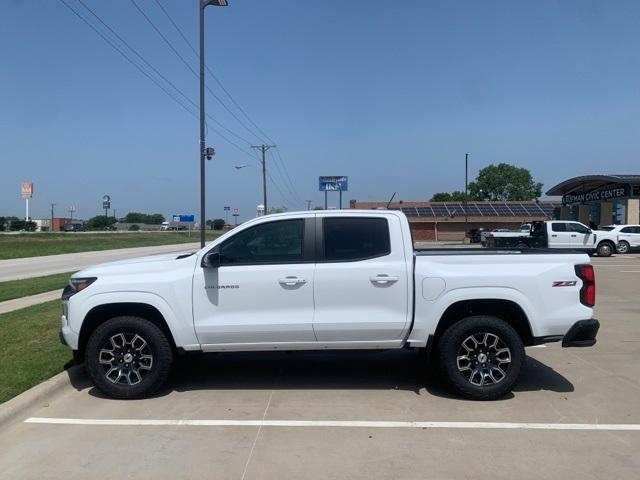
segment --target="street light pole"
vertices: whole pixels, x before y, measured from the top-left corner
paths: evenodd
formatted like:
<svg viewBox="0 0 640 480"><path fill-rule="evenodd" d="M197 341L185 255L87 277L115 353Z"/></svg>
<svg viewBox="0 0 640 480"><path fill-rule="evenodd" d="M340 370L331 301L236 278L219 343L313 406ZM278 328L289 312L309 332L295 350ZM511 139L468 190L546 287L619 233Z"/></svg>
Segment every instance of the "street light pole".
<svg viewBox="0 0 640 480"><path fill-rule="evenodd" d="M51 223L50 225L49 232L53 232L54 214L54 209L56 205L55 203L51 203Z"/></svg>
<svg viewBox="0 0 640 480"><path fill-rule="evenodd" d="M468 163L469 153L465 153L465 187L464 200L465 222L465 240L468 232L468 211L467 207L468 193Z"/></svg>
<svg viewBox="0 0 640 480"><path fill-rule="evenodd" d="M200 140L199 144L200 148L200 245L202 249L205 245L205 158L207 154L205 144L205 48L204 25L205 21L204 14L205 8L210 5L219 6L228 6L228 0L198 0L199 4L199 63L200 117Z"/></svg>

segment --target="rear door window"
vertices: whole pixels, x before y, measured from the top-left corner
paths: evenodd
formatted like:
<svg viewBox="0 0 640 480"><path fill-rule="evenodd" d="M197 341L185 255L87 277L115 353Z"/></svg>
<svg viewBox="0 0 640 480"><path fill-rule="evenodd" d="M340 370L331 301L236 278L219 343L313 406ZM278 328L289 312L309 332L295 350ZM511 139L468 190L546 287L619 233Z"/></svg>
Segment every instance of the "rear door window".
<svg viewBox="0 0 640 480"><path fill-rule="evenodd" d="M388 221L384 218L348 217L323 218L323 254L325 262L339 262L363 260L387 255L391 253Z"/></svg>
<svg viewBox="0 0 640 480"><path fill-rule="evenodd" d="M552 231L557 232L566 232L567 230L567 224L565 223L553 223L552 226Z"/></svg>

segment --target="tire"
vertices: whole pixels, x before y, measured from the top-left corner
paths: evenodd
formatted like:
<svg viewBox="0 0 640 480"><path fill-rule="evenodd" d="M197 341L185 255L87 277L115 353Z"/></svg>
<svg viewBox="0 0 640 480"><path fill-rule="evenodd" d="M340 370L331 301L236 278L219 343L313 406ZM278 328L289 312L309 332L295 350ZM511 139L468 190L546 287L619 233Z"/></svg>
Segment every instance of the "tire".
<svg viewBox="0 0 640 480"><path fill-rule="evenodd" d="M603 241L597 246L597 250L598 256L603 257L610 257L615 250L615 247L609 242L607 241Z"/></svg>
<svg viewBox="0 0 640 480"><path fill-rule="evenodd" d="M618 243L617 250L617 252L621 254L626 254L630 252L630 244L626 241L623 240Z"/></svg>
<svg viewBox="0 0 640 480"><path fill-rule="evenodd" d="M85 363L89 374L95 386L108 397L119 399L133 399L146 397L157 391L168 379L173 361L173 351L165 334L153 323L142 318L130 316L112 318L99 326L90 337L85 350Z"/></svg>
<svg viewBox="0 0 640 480"><path fill-rule="evenodd" d="M441 372L451 388L464 398L475 400L493 400L501 398L511 390L518 378L525 353L522 340L516 331L504 321L496 317L480 315L465 318L450 326L440 338L438 344ZM481 355L488 356L486 360Z"/></svg>
<svg viewBox="0 0 640 480"><path fill-rule="evenodd" d="M528 249L529 247L529 245L523 242L519 243L516 246L517 249Z"/></svg>

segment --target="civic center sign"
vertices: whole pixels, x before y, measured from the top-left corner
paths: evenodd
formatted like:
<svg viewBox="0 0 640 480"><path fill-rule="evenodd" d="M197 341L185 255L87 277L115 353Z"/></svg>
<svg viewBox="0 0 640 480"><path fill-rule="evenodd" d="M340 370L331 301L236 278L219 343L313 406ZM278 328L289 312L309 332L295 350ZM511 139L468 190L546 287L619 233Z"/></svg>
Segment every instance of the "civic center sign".
<svg viewBox="0 0 640 480"><path fill-rule="evenodd" d="M590 192L574 193L563 195L562 203L565 205L579 204L591 202L600 202L628 197L630 196L630 189L629 185L620 185L618 186L598 189Z"/></svg>

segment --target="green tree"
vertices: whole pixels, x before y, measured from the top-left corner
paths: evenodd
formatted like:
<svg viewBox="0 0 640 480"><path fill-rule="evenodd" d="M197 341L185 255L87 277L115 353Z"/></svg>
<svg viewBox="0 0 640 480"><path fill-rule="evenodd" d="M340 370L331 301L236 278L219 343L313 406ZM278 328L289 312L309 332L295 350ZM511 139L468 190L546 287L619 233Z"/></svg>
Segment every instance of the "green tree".
<svg viewBox="0 0 640 480"><path fill-rule="evenodd" d="M17 219L13 220L10 220L10 224L9 229L12 231L31 231L31 232L35 231L37 227L36 223L32 221L28 221Z"/></svg>
<svg viewBox="0 0 640 480"><path fill-rule="evenodd" d="M123 222L128 223L139 223L157 225L161 224L165 221L165 217L161 214L157 213L153 214L148 214L137 212L130 212L123 218Z"/></svg>
<svg viewBox="0 0 640 480"><path fill-rule="evenodd" d="M224 227L226 223L224 219L216 219L212 221L212 226L214 230L222 230Z"/></svg>
<svg viewBox="0 0 640 480"><path fill-rule="evenodd" d="M435 202L444 202L446 201L461 202L465 201L465 193L457 190L450 193L446 192L441 192L434 194L430 201ZM468 195L467 201L471 199Z"/></svg>
<svg viewBox="0 0 640 480"><path fill-rule="evenodd" d="M88 220L85 224L85 230L104 230L111 229L114 224L116 223L116 219L112 217L101 215L99 215Z"/></svg>
<svg viewBox="0 0 640 480"><path fill-rule="evenodd" d="M278 213L282 213L287 212L287 208L283 206L281 207L271 207L268 212L270 214Z"/></svg>
<svg viewBox="0 0 640 480"><path fill-rule="evenodd" d="M518 200L527 201L537 199L542 193L542 183L535 182L529 170L504 163L496 165L490 165L482 169L475 180L469 184L469 191L470 197L476 200L496 200L501 201Z"/></svg>
<svg viewBox="0 0 640 480"><path fill-rule="evenodd" d="M131 231L138 231L140 230L140 226L137 224L133 224L129 226L128 230Z"/></svg>
<svg viewBox="0 0 640 480"><path fill-rule="evenodd" d="M447 192L439 192L434 194L430 200L432 202L441 202L450 201L451 199L451 194Z"/></svg>

